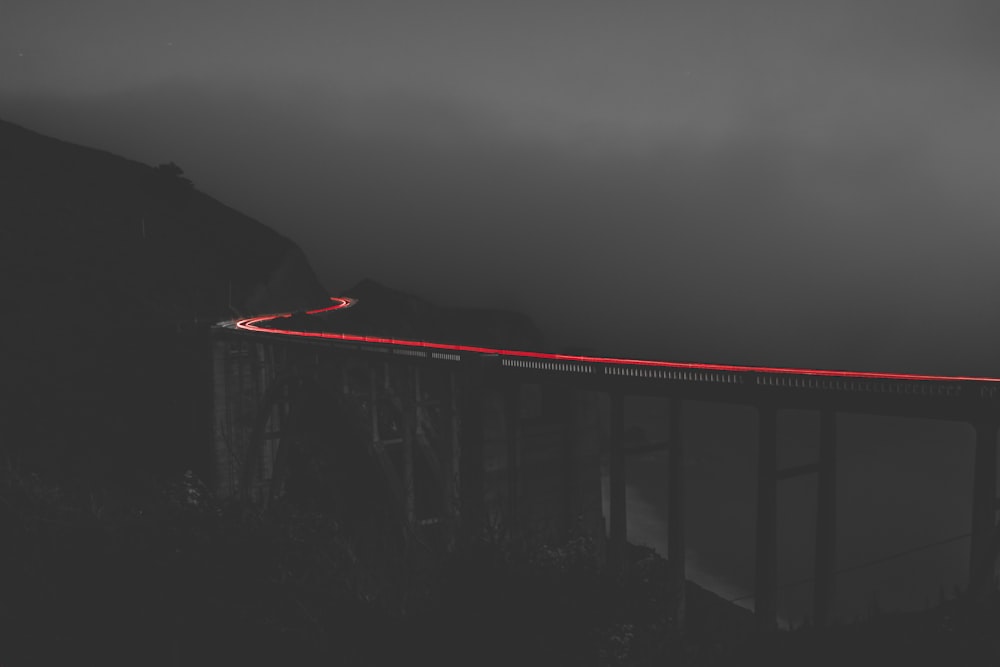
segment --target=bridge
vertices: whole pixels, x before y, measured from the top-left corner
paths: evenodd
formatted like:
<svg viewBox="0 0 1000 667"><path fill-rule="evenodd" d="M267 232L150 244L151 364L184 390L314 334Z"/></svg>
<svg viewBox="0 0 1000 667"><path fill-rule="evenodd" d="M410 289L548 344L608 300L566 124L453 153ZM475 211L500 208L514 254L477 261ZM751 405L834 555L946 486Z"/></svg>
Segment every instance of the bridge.
<svg viewBox="0 0 1000 667"><path fill-rule="evenodd" d="M224 322L215 327L215 445L219 491L267 502L281 491L278 471L293 434L295 396L331 382L342 396L353 396L367 419L371 455L379 462L399 503L402 522L418 540L434 531L443 548L452 548L459 534L480 531L489 523L489 500L502 505L503 530L510 539L524 539L526 524L562 519L548 538L567 535L575 519L605 539L600 503L599 452L593 436L594 393L607 393L610 403L609 528L602 554L612 571L623 569L626 537L624 400L631 395L664 397L669 400L668 549L675 623L683 623L685 564L683 468L686 454L680 428L681 401L693 400L747 405L757 413L757 482L754 611L760 631L772 630L777 625L777 493L779 482L801 475L817 475L814 617L817 626L830 623L835 592L837 541L836 520L837 412L960 421L971 425L976 434L968 589L969 598L983 603L993 590L1000 535L997 525L997 432L1000 425L1000 378L928 375L689 363L517 350L299 328L291 312ZM820 414L819 453L816 462L779 470L777 463L777 414L779 409L815 410ZM560 428L549 429L532 418L524 396L536 387L561 386ZM304 313L316 316L357 306L355 299L333 297L331 305ZM548 469L534 454L542 449L550 452ZM554 487L561 498L538 500Z"/></svg>

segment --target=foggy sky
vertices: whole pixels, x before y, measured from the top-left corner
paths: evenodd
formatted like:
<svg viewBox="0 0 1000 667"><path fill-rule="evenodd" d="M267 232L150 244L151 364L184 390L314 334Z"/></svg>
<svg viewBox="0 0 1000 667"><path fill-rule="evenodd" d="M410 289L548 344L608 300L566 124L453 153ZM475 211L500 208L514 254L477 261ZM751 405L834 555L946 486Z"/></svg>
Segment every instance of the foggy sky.
<svg viewBox="0 0 1000 667"><path fill-rule="evenodd" d="M444 303L509 307L525 310L558 342L668 359L977 374L1000 373L997 242L1000 237L1000 80L997 3L903 0L888 2L470 2L19 2L0 4L0 119L152 164L176 161L199 188L293 238L333 294L367 276Z"/></svg>

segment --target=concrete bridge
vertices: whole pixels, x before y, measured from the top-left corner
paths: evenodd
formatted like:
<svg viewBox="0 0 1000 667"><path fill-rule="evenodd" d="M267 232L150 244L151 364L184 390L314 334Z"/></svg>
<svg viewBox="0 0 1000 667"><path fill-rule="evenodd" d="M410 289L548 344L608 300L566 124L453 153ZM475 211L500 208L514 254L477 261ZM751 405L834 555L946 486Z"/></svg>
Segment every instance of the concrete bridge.
<svg viewBox="0 0 1000 667"><path fill-rule="evenodd" d="M837 557L837 413L858 413L967 422L976 432L968 590L971 600L986 601L992 590L1000 537L997 526L997 433L1000 422L1000 379L700 364L509 350L347 333L296 330L287 313L224 323L214 329L215 424L214 435L218 492L266 503L282 492L282 461L296 440L295 405L307 394L330 390L353 402L366 422L371 457L378 461L398 506L401 525L413 539L447 550L462 536L500 529L507 539L546 542L581 534L594 538L609 569L623 569L626 536L624 404L626 396L660 396L669 404L668 557L675 596L673 618L683 622L685 565L683 470L685 455L680 426L681 402L691 400L749 405L757 411L757 472L755 614L761 631L774 629L777 621L777 491L780 481L801 475L817 475L814 619L819 626L830 623L835 592ZM814 463L779 470L777 463L778 412L783 409L814 410L820 414L819 455ZM601 502L600 441L596 419L597 396L609 395L610 530L606 536ZM354 306L352 299L335 299L332 306L308 312L313 315Z"/></svg>

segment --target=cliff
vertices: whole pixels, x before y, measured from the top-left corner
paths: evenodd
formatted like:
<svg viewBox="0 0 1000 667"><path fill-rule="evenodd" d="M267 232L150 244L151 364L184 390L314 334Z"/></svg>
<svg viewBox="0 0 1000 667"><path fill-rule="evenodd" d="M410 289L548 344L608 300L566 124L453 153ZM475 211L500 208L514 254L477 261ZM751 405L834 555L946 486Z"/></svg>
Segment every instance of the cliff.
<svg viewBox="0 0 1000 667"><path fill-rule="evenodd" d="M0 120L0 214L5 222L0 230L0 258L3 268L4 303L16 304L21 314L36 318L58 313L88 313L112 325L159 326L169 322L221 319L236 311L291 309L320 302L326 295L298 248L287 238L198 191L172 163L155 168L101 151L46 137Z"/></svg>
<svg viewBox="0 0 1000 667"><path fill-rule="evenodd" d="M135 479L137 470L189 465L206 439L207 380L202 337L212 323L241 314L290 310L322 303L327 297L300 250L292 241L199 191L173 163L152 167L102 151L47 137L0 120L0 300L4 304L6 367L0 385L5 403L0 415L3 446L34 469L58 472L68 485L88 487L103 478Z"/></svg>

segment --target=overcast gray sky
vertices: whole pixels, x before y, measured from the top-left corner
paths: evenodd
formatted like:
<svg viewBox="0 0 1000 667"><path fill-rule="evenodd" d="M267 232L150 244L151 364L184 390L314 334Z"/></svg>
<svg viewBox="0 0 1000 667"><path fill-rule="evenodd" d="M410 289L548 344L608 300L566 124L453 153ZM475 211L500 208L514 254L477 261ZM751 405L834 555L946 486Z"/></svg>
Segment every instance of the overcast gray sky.
<svg viewBox="0 0 1000 667"><path fill-rule="evenodd" d="M986 374L1000 372L997 246L1000 160L1000 3L940 0L655 2L531 1L188 2L0 0L0 116L39 131L150 163L176 161L199 188L297 240L332 292L367 276L445 303L495 305L524 309L558 341L673 359Z"/></svg>

